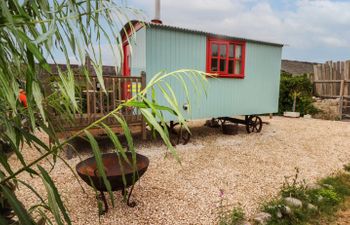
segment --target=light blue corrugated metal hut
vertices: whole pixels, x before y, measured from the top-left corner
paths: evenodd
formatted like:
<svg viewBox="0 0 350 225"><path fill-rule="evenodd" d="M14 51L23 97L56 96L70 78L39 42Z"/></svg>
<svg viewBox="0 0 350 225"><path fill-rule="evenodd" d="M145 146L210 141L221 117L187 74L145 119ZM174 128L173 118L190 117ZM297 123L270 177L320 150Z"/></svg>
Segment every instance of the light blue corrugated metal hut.
<svg viewBox="0 0 350 225"><path fill-rule="evenodd" d="M164 70L168 72L180 69L192 69L219 74L218 78L210 78L206 96L194 102L191 112L187 114L188 119L196 119L226 117L230 117L238 115L252 115L278 112L278 104L281 60L282 44L274 43L222 35L170 26L156 23L146 23L144 27L138 21L131 21L135 29L133 34L128 23L125 28L129 35L135 35L131 43L132 55L128 53L128 43L124 37L125 62L123 70L124 76L129 74L136 75L145 70L148 82L154 74ZM171 86L175 91L180 104L187 104L179 84ZM121 34L125 36L126 31Z"/></svg>

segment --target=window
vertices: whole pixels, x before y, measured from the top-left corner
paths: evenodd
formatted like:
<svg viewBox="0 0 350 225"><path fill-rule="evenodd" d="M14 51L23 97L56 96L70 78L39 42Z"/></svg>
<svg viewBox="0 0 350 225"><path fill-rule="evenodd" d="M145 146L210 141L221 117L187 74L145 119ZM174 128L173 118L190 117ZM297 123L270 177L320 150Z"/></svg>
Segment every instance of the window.
<svg viewBox="0 0 350 225"><path fill-rule="evenodd" d="M245 50L245 42L239 41L226 40L218 39L208 38L207 45L207 72L217 74L221 77L243 78L244 76Z"/></svg>

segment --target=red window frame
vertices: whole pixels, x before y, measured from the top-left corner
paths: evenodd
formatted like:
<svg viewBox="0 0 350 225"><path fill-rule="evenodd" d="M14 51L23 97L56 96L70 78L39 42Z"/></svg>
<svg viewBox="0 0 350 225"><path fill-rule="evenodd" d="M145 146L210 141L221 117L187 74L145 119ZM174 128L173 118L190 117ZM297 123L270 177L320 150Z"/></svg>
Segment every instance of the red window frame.
<svg viewBox="0 0 350 225"><path fill-rule="evenodd" d="M215 74L217 77L232 78L244 78L245 74L245 50L246 42L242 41L231 40L223 39L208 37L207 40L207 53L206 72L211 74ZM211 65L212 59L217 59L218 71L211 71ZM211 54L212 46L213 44L217 44L218 48L218 52L217 56L212 56ZM235 69L236 63L237 61L241 61L241 70L239 74L235 74ZM222 46L223 45L227 46L226 47L226 54L223 58L220 54L220 46ZM236 47L237 45L241 46L241 58L236 58ZM225 60L225 69L222 71L220 71L220 60ZM230 45L234 45L233 52L233 57L229 57L229 51ZM229 61L233 61L232 73L229 73Z"/></svg>

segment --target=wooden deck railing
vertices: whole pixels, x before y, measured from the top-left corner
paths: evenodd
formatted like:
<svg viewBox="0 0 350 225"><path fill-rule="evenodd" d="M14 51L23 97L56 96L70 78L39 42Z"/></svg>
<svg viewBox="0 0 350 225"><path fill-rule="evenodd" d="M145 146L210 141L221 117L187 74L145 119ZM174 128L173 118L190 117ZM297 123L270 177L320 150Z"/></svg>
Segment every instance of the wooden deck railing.
<svg viewBox="0 0 350 225"><path fill-rule="evenodd" d="M350 80L317 80L313 81L314 85L314 95L319 97L328 98L339 98L343 96L346 97L350 97L350 91L349 93L350 87Z"/></svg>
<svg viewBox="0 0 350 225"><path fill-rule="evenodd" d="M346 117L350 117L350 60L346 61L340 61L336 62L328 61L323 64L314 65L314 74L313 78L314 88L314 95L323 98L330 98L339 99L339 110L340 118Z"/></svg>
<svg viewBox="0 0 350 225"><path fill-rule="evenodd" d="M346 117L350 117L350 80L317 80L313 82L314 86L314 95L318 97L325 98L329 98L334 99L339 98L339 114L340 118Z"/></svg>
<svg viewBox="0 0 350 225"><path fill-rule="evenodd" d="M141 76L103 76L103 79L106 91L104 92L96 76L90 76L90 82L88 82L86 78L80 75L76 75L77 92L76 94L78 103L80 106L81 112L74 115L74 121L67 121L60 117L60 115L55 115L55 119L59 124L61 132L78 130L85 127L94 122L115 109L120 105L138 93L145 88L146 80L146 75L141 73ZM124 117L128 124L138 125L142 126L142 131L144 128L144 123L143 118L138 109L131 107L123 108L120 112ZM120 126L114 117L110 117L103 122L111 127L116 126Z"/></svg>

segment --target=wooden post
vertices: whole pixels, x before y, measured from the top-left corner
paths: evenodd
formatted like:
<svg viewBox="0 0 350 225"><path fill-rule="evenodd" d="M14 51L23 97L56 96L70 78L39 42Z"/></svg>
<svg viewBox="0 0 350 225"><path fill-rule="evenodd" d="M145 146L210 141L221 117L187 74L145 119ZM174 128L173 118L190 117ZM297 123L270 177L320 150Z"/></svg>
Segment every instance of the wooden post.
<svg viewBox="0 0 350 225"><path fill-rule="evenodd" d="M346 88L344 88L344 96L345 96L349 97L350 93L350 82L349 84L350 78L350 60L349 60L345 62L346 67L345 65L344 77L344 81L345 80L349 81L347 83Z"/></svg>
<svg viewBox="0 0 350 225"><path fill-rule="evenodd" d="M340 90L339 95L341 98L344 94L344 92L345 80L341 80L340 85Z"/></svg>
<svg viewBox="0 0 350 225"><path fill-rule="evenodd" d="M142 131L141 131L142 133L142 140L147 140L147 138L146 123L144 118L142 115L142 123L141 121L142 125L142 129L141 127ZM142 71L141 74L141 90L145 90L144 89L146 86L146 72Z"/></svg>
<svg viewBox="0 0 350 225"><path fill-rule="evenodd" d="M95 75L95 71L93 67L91 58L88 56L86 56L85 59L86 66L90 76L93 75Z"/></svg>
<svg viewBox="0 0 350 225"><path fill-rule="evenodd" d="M314 77L312 78L314 78L312 82L313 82L313 95L317 95L318 93L318 88L316 84L315 82L314 84L314 81L319 80L318 73L319 75L318 70L318 65L314 65L313 68L314 73Z"/></svg>
<svg viewBox="0 0 350 225"><path fill-rule="evenodd" d="M339 102L340 100L339 105L339 118L342 119L343 113L343 100L344 90L345 84L345 80L341 80L340 85L340 92L339 94L340 98Z"/></svg>
<svg viewBox="0 0 350 225"><path fill-rule="evenodd" d="M329 72L328 76L330 76L326 79L330 80L334 80L334 72L335 68L333 67L333 63L334 62L330 61L328 63L329 68ZM329 94L332 95L336 95L336 94L333 89L334 84L332 83L331 83L327 86L329 86Z"/></svg>
<svg viewBox="0 0 350 225"><path fill-rule="evenodd" d="M331 68L327 62L325 65L325 69L324 80L331 80L330 72ZM330 95L330 96L332 95L331 90L331 83L326 83L325 86L326 95Z"/></svg>

